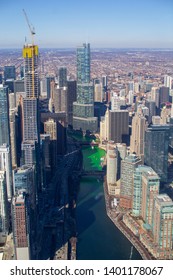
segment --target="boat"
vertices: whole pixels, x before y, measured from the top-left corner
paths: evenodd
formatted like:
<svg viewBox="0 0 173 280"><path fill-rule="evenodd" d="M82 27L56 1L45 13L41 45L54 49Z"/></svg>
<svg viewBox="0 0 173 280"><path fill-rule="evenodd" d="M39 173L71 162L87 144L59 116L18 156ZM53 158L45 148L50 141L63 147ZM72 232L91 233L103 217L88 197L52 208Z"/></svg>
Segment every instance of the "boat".
<svg viewBox="0 0 173 280"><path fill-rule="evenodd" d="M95 200L97 200L103 196L103 193L102 192L98 193L95 197Z"/></svg>
<svg viewBox="0 0 173 280"><path fill-rule="evenodd" d="M132 259L133 251L133 246L131 246L131 250L129 259L131 260Z"/></svg>

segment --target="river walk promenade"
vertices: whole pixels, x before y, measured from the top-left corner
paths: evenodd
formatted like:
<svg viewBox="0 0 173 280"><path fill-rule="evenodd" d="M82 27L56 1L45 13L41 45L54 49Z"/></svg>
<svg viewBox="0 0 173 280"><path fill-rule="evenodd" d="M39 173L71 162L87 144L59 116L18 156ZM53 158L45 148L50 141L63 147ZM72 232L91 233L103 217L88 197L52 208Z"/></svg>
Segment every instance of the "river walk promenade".
<svg viewBox="0 0 173 280"><path fill-rule="evenodd" d="M109 195L108 192L106 180L106 176L104 179L104 191L105 197L106 211L108 216L115 225L126 237L132 244L134 246L141 256L143 260L151 260L155 259L148 251L144 246L136 235L127 227L123 221L123 214L124 216L126 212L122 212L118 206L116 208L112 208L111 205L111 200Z"/></svg>

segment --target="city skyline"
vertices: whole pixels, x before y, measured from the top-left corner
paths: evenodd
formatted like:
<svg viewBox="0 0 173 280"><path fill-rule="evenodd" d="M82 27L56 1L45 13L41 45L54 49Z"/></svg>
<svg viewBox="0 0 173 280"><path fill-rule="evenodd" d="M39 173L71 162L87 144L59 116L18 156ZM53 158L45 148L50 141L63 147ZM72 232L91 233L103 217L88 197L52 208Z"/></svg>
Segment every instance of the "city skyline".
<svg viewBox="0 0 173 280"><path fill-rule="evenodd" d="M35 41L42 49L47 47L54 48L75 47L83 42L90 42L93 48L97 47L114 48L173 48L173 38L170 36L173 25L173 20L172 16L173 8L173 3L169 0L164 1L162 0L158 1L154 0L140 1L135 0L129 1L125 0L121 1L115 1L109 0L105 2L96 0L91 3L85 3L75 0L73 2L59 1L52 0L51 3L44 3L39 0L37 1L11 1L7 1L1 0L1 20L3 28L1 30L1 39L0 48L20 48L24 43L26 37L29 44L31 41L29 30L22 9L25 9L31 24L35 29L36 34Z"/></svg>

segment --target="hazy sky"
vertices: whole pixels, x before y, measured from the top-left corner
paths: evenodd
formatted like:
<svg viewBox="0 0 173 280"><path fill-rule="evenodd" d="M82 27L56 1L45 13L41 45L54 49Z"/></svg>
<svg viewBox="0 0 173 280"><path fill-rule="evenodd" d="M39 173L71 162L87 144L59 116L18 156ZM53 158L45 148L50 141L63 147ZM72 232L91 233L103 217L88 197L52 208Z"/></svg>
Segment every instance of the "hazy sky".
<svg viewBox="0 0 173 280"><path fill-rule="evenodd" d="M14 0L0 0L0 48L13 47L22 48L26 36L28 43L31 42L29 30L22 9L24 8L28 16L29 20L35 28L36 33L35 42L41 47L75 47L86 41L90 42L92 47L136 47L173 48L173 0L81 0Z"/></svg>

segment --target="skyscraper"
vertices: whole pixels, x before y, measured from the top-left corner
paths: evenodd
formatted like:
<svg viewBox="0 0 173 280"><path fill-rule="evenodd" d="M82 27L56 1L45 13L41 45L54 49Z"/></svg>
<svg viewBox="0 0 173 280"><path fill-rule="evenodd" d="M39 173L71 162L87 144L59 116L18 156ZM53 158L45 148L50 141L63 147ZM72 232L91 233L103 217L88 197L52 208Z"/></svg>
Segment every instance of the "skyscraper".
<svg viewBox="0 0 173 280"><path fill-rule="evenodd" d="M153 212L154 200L155 196L159 194L160 184L160 179L156 172L151 168L148 168L148 170L143 170L142 175L142 196L141 203L142 201L141 208L141 215L147 226L148 227L149 225L150 229L151 229L153 218Z"/></svg>
<svg viewBox="0 0 173 280"><path fill-rule="evenodd" d="M38 103L39 91L38 68L38 46L33 44L29 44L24 46L23 50L23 54L25 71L25 78L24 76L26 97L22 99L22 123L23 141L22 146L24 150L25 157L23 158L28 161L22 163L31 165L35 162L30 162L32 158L35 159L36 155L33 157L33 150L36 154L35 145L35 142L39 143L39 116Z"/></svg>
<svg viewBox="0 0 173 280"><path fill-rule="evenodd" d="M112 140L116 142L114 143L120 143L124 142L122 140L123 136L128 135L129 133L129 114L127 110L118 110L114 111L110 110L109 112L109 116L108 127L109 125L108 132L109 130L108 136L108 140Z"/></svg>
<svg viewBox="0 0 173 280"><path fill-rule="evenodd" d="M14 65L10 66L4 66L4 80L6 81L8 79L14 79L15 81L16 77L16 70Z"/></svg>
<svg viewBox="0 0 173 280"><path fill-rule="evenodd" d="M8 87L6 86L0 85L0 146L4 144L10 145L10 137L9 120L9 106L8 91Z"/></svg>
<svg viewBox="0 0 173 280"><path fill-rule="evenodd" d="M161 88L160 86L159 95L159 106L161 109L161 105L164 103L169 102L169 87L162 86Z"/></svg>
<svg viewBox="0 0 173 280"><path fill-rule="evenodd" d="M67 105L68 103L68 109L67 122L69 125L73 125L73 102L75 102L77 97L76 88L77 88L76 81L74 80L71 80L67 81L67 88L68 96L68 100Z"/></svg>
<svg viewBox="0 0 173 280"><path fill-rule="evenodd" d="M142 197L142 173L145 171L151 171L152 169L150 167L142 165L137 166L134 171L133 184L133 201L132 206L133 204L132 210L132 214L135 216L139 216L141 215Z"/></svg>
<svg viewBox="0 0 173 280"><path fill-rule="evenodd" d="M28 208L29 208L27 200L27 196L24 194L19 194L18 196L14 197L13 198L12 206L13 224L13 236L14 240L15 256L16 260L29 260L30 258L30 241L29 234L30 236L29 227L29 223Z"/></svg>
<svg viewBox="0 0 173 280"><path fill-rule="evenodd" d="M153 231L154 243L158 246L157 249L157 254L159 258L164 259L172 259L173 257L173 230L172 232L173 224L173 202L171 198L166 194L160 194L156 196L154 200L153 214L152 233Z"/></svg>
<svg viewBox="0 0 173 280"><path fill-rule="evenodd" d="M136 153L136 155L140 157L143 161L144 159L144 143L146 124L146 120L142 113L139 109L138 111L135 115L132 120L132 134L130 138L130 152L132 153Z"/></svg>
<svg viewBox="0 0 173 280"><path fill-rule="evenodd" d="M23 54L25 71L25 75L24 79L25 83L25 87L26 97L29 98L34 98L34 97L38 98L39 94L38 72L38 46L34 45L25 45L23 49Z"/></svg>
<svg viewBox="0 0 173 280"><path fill-rule="evenodd" d="M108 193L111 195L115 195L115 191L117 178L118 158L118 152L115 146L113 141L112 141L113 143L112 144L111 141L107 144L107 177Z"/></svg>
<svg viewBox="0 0 173 280"><path fill-rule="evenodd" d="M14 170L13 171L13 180L14 192L15 196L17 196L21 193L23 192L28 194L29 196L29 201L33 209L35 208L36 196L35 184L34 175L34 168L33 166L31 167L24 165L19 168L17 168Z"/></svg>
<svg viewBox="0 0 173 280"><path fill-rule="evenodd" d="M125 159L121 161L121 177L120 196L120 206L125 208L130 209L132 208L133 194L133 178L134 172L136 167L142 163L141 159L139 159L136 155L132 154L129 154Z"/></svg>
<svg viewBox="0 0 173 280"><path fill-rule="evenodd" d="M165 87L169 87L169 89L172 89L172 85L173 77L172 77L168 75L164 75L164 85Z"/></svg>
<svg viewBox="0 0 173 280"><path fill-rule="evenodd" d="M150 125L152 121L152 116L155 116L156 114L156 105L155 101L150 100L146 100L145 104L148 109L149 109L148 122Z"/></svg>
<svg viewBox="0 0 173 280"><path fill-rule="evenodd" d="M145 133L145 140L144 159L144 163L149 166L151 166L158 175L163 182L167 182L168 176L168 156L169 136L169 132L170 128L169 125L150 125L152 126L148 127Z"/></svg>
<svg viewBox="0 0 173 280"><path fill-rule="evenodd" d="M0 233L2 233L6 235L8 234L9 226L9 219L8 202L7 196L6 179L6 172L0 170Z"/></svg>
<svg viewBox="0 0 173 280"><path fill-rule="evenodd" d="M73 125L74 129L81 129L84 131L88 130L93 131L97 131L97 119L94 115L94 98L93 83L90 82L90 44L83 44L83 46L77 48L77 101L73 103Z"/></svg>
<svg viewBox="0 0 173 280"><path fill-rule="evenodd" d="M55 77L53 76L46 76L46 82L47 96L48 100L51 96L51 82L53 81L54 82L55 81Z"/></svg>
<svg viewBox="0 0 173 280"><path fill-rule="evenodd" d="M37 98L22 98L22 122L23 142L28 141L39 141L39 136L38 111L38 102Z"/></svg>
<svg viewBox="0 0 173 280"><path fill-rule="evenodd" d="M59 70L59 76L58 74L59 78L59 87L66 87L67 85L67 68L65 67L60 67Z"/></svg>
<svg viewBox="0 0 173 280"><path fill-rule="evenodd" d="M11 158L10 147L6 144L2 144L4 145L0 146L0 170L1 170L6 172L6 179L7 195L9 200L11 200L13 192L12 187L12 171Z"/></svg>
<svg viewBox="0 0 173 280"><path fill-rule="evenodd" d="M11 108L10 113L10 134L11 150L11 155L12 163L12 167L16 167L17 165L17 147L16 143L17 139L16 128L16 114L15 110L12 110Z"/></svg>
<svg viewBox="0 0 173 280"><path fill-rule="evenodd" d="M45 133L50 135L50 140L57 140L57 126L56 122L52 119L50 119L44 122L44 131Z"/></svg>

